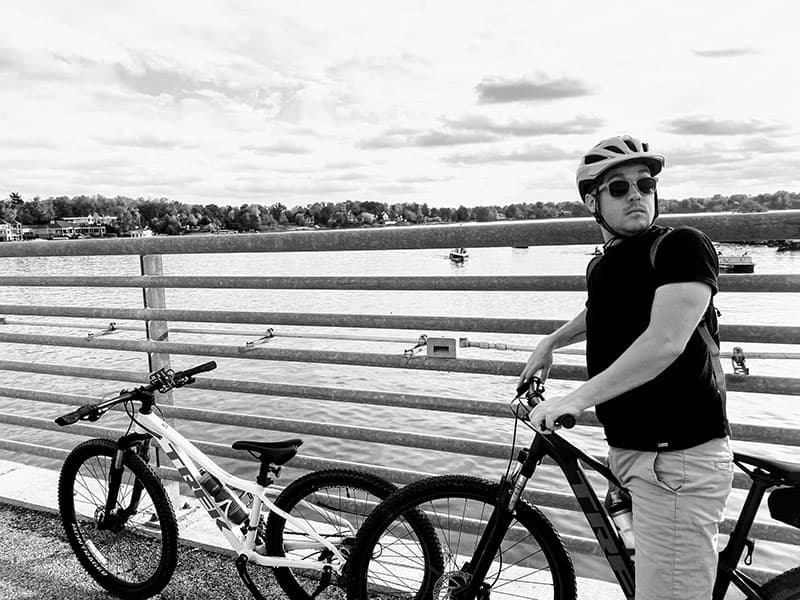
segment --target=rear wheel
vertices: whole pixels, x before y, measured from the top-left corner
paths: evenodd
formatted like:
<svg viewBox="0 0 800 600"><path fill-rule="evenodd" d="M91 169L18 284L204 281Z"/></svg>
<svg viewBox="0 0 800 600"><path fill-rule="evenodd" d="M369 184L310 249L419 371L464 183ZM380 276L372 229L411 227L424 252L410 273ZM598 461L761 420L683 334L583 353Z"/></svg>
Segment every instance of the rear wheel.
<svg viewBox="0 0 800 600"><path fill-rule="evenodd" d="M347 597L356 600L400 598L421 600L453 598L472 579L470 563L477 545L497 504L499 486L480 478L448 475L428 478L407 486L378 507L363 526L351 559L351 576ZM505 531L498 551L479 591L479 598L573 600L576 596L576 582L572 560L553 526L539 510L520 500L510 527ZM429 533L410 527L406 515L422 512L434 529Z"/></svg>
<svg viewBox="0 0 800 600"><path fill-rule="evenodd" d="M762 589L762 594L765 600L800 600L800 567L795 568L780 574L766 583Z"/></svg>
<svg viewBox="0 0 800 600"><path fill-rule="evenodd" d="M82 566L102 587L123 598L146 598L158 593L166 586L176 566L178 530L173 508L159 479L150 466L131 450L124 453L120 486L115 505L107 515L106 502L109 492L110 472L117 446L113 440L94 439L83 442L74 448L65 461L60 474L58 493L59 510L68 540Z"/></svg>
<svg viewBox="0 0 800 600"><path fill-rule="evenodd" d="M335 469L312 472L294 481L274 500L277 506L335 544L345 557L349 556L357 532L373 508L397 489L393 484L377 476L354 470ZM268 555L315 561L322 564L332 560L332 554L298 528L272 511L267 520L266 547ZM275 579L292 600L305 600L344 597L344 583L338 574L326 574L318 569L274 568ZM248 562L246 569L255 583L266 568Z"/></svg>

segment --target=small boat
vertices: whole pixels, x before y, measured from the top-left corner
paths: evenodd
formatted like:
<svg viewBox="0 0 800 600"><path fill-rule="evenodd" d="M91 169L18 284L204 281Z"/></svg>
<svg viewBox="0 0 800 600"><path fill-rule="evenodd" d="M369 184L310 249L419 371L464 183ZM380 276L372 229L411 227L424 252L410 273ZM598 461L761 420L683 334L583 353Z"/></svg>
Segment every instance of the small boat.
<svg viewBox="0 0 800 600"><path fill-rule="evenodd" d="M786 240L781 240L778 245L777 252L797 251L800 250L800 239L788 239Z"/></svg>
<svg viewBox="0 0 800 600"><path fill-rule="evenodd" d="M603 254L603 251L596 246L593 252L587 253L588 254L594 256L598 256Z"/></svg>
<svg viewBox="0 0 800 600"><path fill-rule="evenodd" d="M753 259L745 253L739 256L725 255L719 255L719 264L720 272L731 273L753 273L755 266Z"/></svg>
<svg viewBox="0 0 800 600"><path fill-rule="evenodd" d="M459 263L463 263L465 259L469 258L468 252L465 248L461 247L462 248L455 248L449 252L449 259L453 262Z"/></svg>

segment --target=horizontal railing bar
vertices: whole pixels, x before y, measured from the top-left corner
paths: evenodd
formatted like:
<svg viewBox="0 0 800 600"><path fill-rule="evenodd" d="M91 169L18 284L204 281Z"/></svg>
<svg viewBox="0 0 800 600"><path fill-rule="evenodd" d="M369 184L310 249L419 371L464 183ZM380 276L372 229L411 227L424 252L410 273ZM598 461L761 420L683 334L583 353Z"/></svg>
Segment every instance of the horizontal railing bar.
<svg viewBox="0 0 800 600"><path fill-rule="evenodd" d="M0 286L99 287L179 288L237 289L348 290L457 291L586 291L585 277L581 275L554 275L550 276L499 276L429 277L419 276L365 277L267 277L245 276L0 276ZM765 293L770 292L793 293L800 292L800 274L721 274L719 281L720 291Z"/></svg>
<svg viewBox="0 0 800 600"><path fill-rule="evenodd" d="M51 316L108 319L181 321L186 322L198 322L256 324L267 326L280 325L299 325L304 326L391 329L410 329L444 331L478 331L535 334L547 334L558 328L565 321L525 319L382 315L311 313L279 313L275 312L154 309L13 305L0 305L0 315L8 314L38 316Z"/></svg>
<svg viewBox="0 0 800 600"><path fill-rule="evenodd" d="M272 330L270 337L278 340L282 338L313 339L328 339L352 341L416 344L420 339L344 334L285 332ZM49 328L65 328L69 329L84 328L94 333L101 327L95 322L55 322L5 318L0 324ZM181 333L225 336L256 337L265 335L265 330L254 330L250 331L175 327L170 327L170 333ZM497 342L470 341L466 338L459 338L459 347L467 347L480 349L518 351L532 352L535 346L516 345ZM747 351L746 359L800 359L800 353L782 352L753 352ZM145 332L144 327L114 323L114 330ZM585 350L562 348L554 351L555 354L585 356ZM734 353L722 351L719 356L728 360Z"/></svg>
<svg viewBox="0 0 800 600"><path fill-rule="evenodd" d="M602 244L599 228L592 218L537 220L489 223L347 229L330 231L300 231L229 235L158 236L143 238L127 238L88 240L50 241L46 243L8 242L0 245L0 256L40 256L129 255L193 253L345 251L356 251L433 248L587 244ZM800 238L800 209L759 213L672 214L660 216L659 225L687 225L700 229L715 241L752 241Z"/></svg>
<svg viewBox="0 0 800 600"><path fill-rule="evenodd" d="M369 472L399 484L408 484L421 478L431 476L432 473L404 470L333 459L308 456L299 454L294 457L288 467L309 471L325 469L336 469L349 468ZM68 454L70 450L0 438L0 449L64 460ZM203 451L213 456L220 456L233 459L252 464L251 457L239 454L232 456L224 456L218 452L230 450L227 446L216 444L212 447L206 447ZM161 477L177 481L182 481L176 469L169 467L155 467ZM92 436L109 438L109 433L114 433L111 438L118 437L122 432L108 429L103 434ZM196 445L202 443L195 440Z"/></svg>
<svg viewBox="0 0 800 600"><path fill-rule="evenodd" d="M241 413L235 413L160 405L165 416L183 420L246 427L258 427L266 430L375 443L476 456L486 458L508 459L514 448L508 444L397 431L301 421ZM36 417L29 417L0 412L0 423L57 431L66 431L55 424L53 420ZM84 435L102 435L102 431L116 431L98 427L78 424L71 427L65 432ZM748 489L751 481L746 475L737 472L734 476L734 488ZM544 464L553 465L553 461L547 457ZM598 460L604 460L603 456L594 456ZM232 459L242 455L231 454ZM43 401L54 400L43 397Z"/></svg>
<svg viewBox="0 0 800 600"><path fill-rule="evenodd" d="M193 388L240 393L247 393L340 402L430 410L445 412L504 418L513 418L507 403L501 402L474 400L350 389L292 385L238 380L215 379L199 377ZM733 438L738 441L768 443L800 447L800 429L731 423ZM65 404L81 404L99 400L88 396L0 386L0 396ZM35 366L38 373L69 374L85 373L85 368L60 367L55 369L46 369L47 365L30 365L20 362L0 361L0 370L30 371L29 366ZM136 373L111 371L114 376L105 378L134 381L144 383L147 378ZM601 426L593 411L587 411L578 420L579 425L595 427ZM74 376L93 377L92 373ZM115 375L128 375L119 378ZM97 372L106 370L92 369Z"/></svg>
<svg viewBox="0 0 800 600"><path fill-rule="evenodd" d="M310 435L329 438L335 438L454 453L491 458L507 459L512 451L510 444L449 437L440 437L432 435L373 428L367 428L327 423L311 422L241 413L236 413L160 405L163 414L167 417L185 420ZM51 430L63 430L50 419L23 416L0 412L0 421L7 424ZM71 427L89 427L84 425Z"/></svg>
<svg viewBox="0 0 800 600"><path fill-rule="evenodd" d="M91 339L64 336L0 333L0 343L10 343L89 348L136 352L151 352L184 355L207 356L290 362L315 363L391 368L429 370L517 377L524 366L522 362L470 359L452 359L418 356L413 358L385 354L275 348L198 344L110 339L103 337ZM737 391L800 395L800 379L760 376L726 374L727 389ZM551 376L555 379L586 380L586 369L579 365L553 365Z"/></svg>
<svg viewBox="0 0 800 600"><path fill-rule="evenodd" d="M315 313L285 313L242 311L217 311L174 309L144 309L26 305L5 305L0 305L0 315L9 314L35 316L51 316L108 319L181 321L188 322L238 323L268 325L296 325L312 327L327 327L408 329L441 331L494 332L541 335L551 333L566 322L562 320L426 316L379 315ZM723 340L746 342L796 344L800 339L800 327L752 325L721 325L720 334Z"/></svg>

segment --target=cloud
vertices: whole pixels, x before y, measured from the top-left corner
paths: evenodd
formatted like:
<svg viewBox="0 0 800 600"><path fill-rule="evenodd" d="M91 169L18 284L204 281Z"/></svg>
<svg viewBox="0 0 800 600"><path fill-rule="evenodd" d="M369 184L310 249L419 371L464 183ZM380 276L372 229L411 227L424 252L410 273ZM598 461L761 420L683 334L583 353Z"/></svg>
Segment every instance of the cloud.
<svg viewBox="0 0 800 600"><path fill-rule="evenodd" d="M449 156L445 160L452 163L465 164L503 163L516 162L551 162L565 160L574 160L580 155L579 151L566 151L548 144L544 144L536 146L529 146L520 150L504 151L494 150L469 154L456 154Z"/></svg>
<svg viewBox="0 0 800 600"><path fill-rule="evenodd" d="M679 150L666 153L666 168L681 166L695 166L722 165L740 163L746 159L746 155L742 153L732 152L724 152L716 151L706 148L701 149Z"/></svg>
<svg viewBox="0 0 800 600"><path fill-rule="evenodd" d="M505 122L497 122L484 115L468 115L460 118L446 118L442 120L442 127L425 131L408 128L392 128L377 136L365 140L360 143L360 148L373 149L413 147L429 147L465 145L497 141L505 136L524 137L531 137L547 135L576 134L585 134L594 132L604 123L600 118L580 116L564 121L549 122L545 121L513 119Z"/></svg>
<svg viewBox="0 0 800 600"><path fill-rule="evenodd" d="M362 141L359 146L365 149L376 149L410 147L425 147L448 146L481 143L497 140L497 136L491 134L478 132L451 132L436 130L432 130L425 132L418 132L411 130L390 130L381 135Z"/></svg>
<svg viewBox="0 0 800 600"><path fill-rule="evenodd" d="M665 122L665 127L668 132L677 134L726 136L731 135L743 135L759 133L769 133L781 131L782 125L765 123L754 119L744 120L725 120L699 116L697 117L681 117Z"/></svg>
<svg viewBox="0 0 800 600"><path fill-rule="evenodd" d="M199 78L168 68L155 68L140 60L140 67L135 70L117 62L113 68L115 75L125 86L139 93L155 97L163 95L170 96L176 100L197 99L208 101L209 97L218 96L256 108L285 109L306 85L298 81L277 83L271 87L232 85L225 82L207 78Z"/></svg>
<svg viewBox="0 0 800 600"><path fill-rule="evenodd" d="M446 119L445 123L453 129L462 130L484 131L495 134L527 137L557 134L584 134L596 132L604 122L601 118L580 116L565 121L555 122L513 119L503 123L496 122L488 117L481 115L470 115L456 119Z"/></svg>
<svg viewBox="0 0 800 600"><path fill-rule="evenodd" d="M702 50L692 50L693 54L699 57L706 58L719 58L734 57L757 54L757 51L748 47L733 47L729 48L712 49Z"/></svg>
<svg viewBox="0 0 800 600"><path fill-rule="evenodd" d="M311 150L299 144L286 140L282 140L271 144L257 145L248 145L241 148L242 150L254 152L255 154L262 155L289 154L309 154Z"/></svg>
<svg viewBox="0 0 800 600"><path fill-rule="evenodd" d="M587 85L579 80L566 78L554 79L541 78L537 80L533 79L519 79L485 78L475 87L480 103L503 103L523 101L542 101L585 96L591 93Z"/></svg>
<svg viewBox="0 0 800 600"><path fill-rule="evenodd" d="M764 137L754 137L756 138L747 139L742 142L741 149L744 151L767 154L771 154L793 152L797 152L800 148L796 145L788 145L782 144L770 138Z"/></svg>
<svg viewBox="0 0 800 600"><path fill-rule="evenodd" d="M105 145L141 148L168 149L173 149L181 147L197 147L196 144L189 145L173 138L169 138L162 136L151 134L125 134L116 136L108 135L93 136L93 139Z"/></svg>

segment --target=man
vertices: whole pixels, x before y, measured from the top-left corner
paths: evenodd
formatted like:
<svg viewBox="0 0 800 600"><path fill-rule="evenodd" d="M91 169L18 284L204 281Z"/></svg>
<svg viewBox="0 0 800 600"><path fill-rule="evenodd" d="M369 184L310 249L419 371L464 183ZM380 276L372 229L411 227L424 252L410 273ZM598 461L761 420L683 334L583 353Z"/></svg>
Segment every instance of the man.
<svg viewBox="0 0 800 600"><path fill-rule="evenodd" d="M584 311L539 343L521 373L520 385L539 372L545 380L552 364L554 349L585 339L589 379L567 395L540 403L531 413L531 422L542 434L552 431L558 418L566 414L576 416L594 405L609 444L609 466L632 495L637 600L709 600L716 572L718 527L734 479L723 393L718 388L709 342L703 336L707 330L716 331L716 318L710 302L717 289L718 262L714 247L704 234L688 227L670 231L652 224L657 216L657 176L664 166L664 156L652 153L647 144L628 135L605 139L583 156L576 174L579 193L601 227L605 254L593 260L587 272L588 299Z"/></svg>

